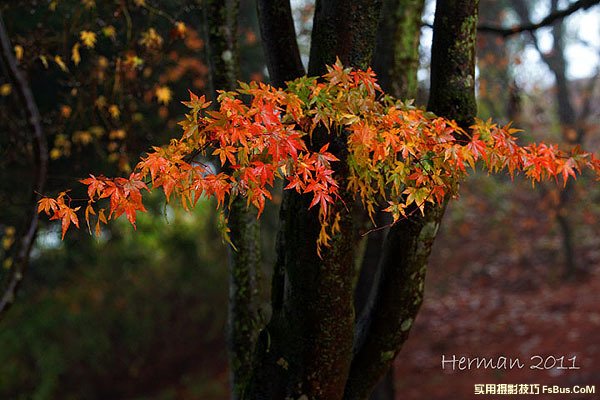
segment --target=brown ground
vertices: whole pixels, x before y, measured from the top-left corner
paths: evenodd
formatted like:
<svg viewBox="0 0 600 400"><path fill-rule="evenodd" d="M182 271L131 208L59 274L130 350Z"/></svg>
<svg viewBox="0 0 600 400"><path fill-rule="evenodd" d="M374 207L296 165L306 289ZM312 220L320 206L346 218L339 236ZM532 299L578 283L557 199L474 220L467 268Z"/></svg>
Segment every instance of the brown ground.
<svg viewBox="0 0 600 400"><path fill-rule="evenodd" d="M572 281L563 278L559 235L555 232L551 218L534 204L514 208L506 213L519 218L497 222L486 220L490 205L479 199L465 200L471 213L447 224L441 234L431 259L425 301L409 339L396 362L397 399L407 400L531 398L540 399L600 399L600 248L596 226L578 226L579 234L586 238L577 241L579 266L586 271ZM596 385L596 395L561 394L530 396L474 395L474 385L491 383L556 385L570 387L574 385ZM448 357L454 355L472 357L500 357L519 358L525 365L524 369L447 371L441 368L441 355ZM575 356L579 370L532 370L530 357L535 355L560 357L565 355L565 366L570 366L569 358Z"/></svg>

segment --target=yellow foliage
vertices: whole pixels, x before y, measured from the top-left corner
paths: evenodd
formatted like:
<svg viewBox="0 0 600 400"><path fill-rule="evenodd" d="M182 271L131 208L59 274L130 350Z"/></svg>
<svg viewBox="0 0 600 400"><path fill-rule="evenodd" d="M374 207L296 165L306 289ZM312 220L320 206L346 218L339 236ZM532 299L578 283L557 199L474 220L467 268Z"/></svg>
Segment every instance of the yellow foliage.
<svg viewBox="0 0 600 400"><path fill-rule="evenodd" d="M76 131L73 135L73 142L78 143L84 145L86 145L92 142L92 136L90 132L88 131Z"/></svg>
<svg viewBox="0 0 600 400"><path fill-rule="evenodd" d="M106 107L107 101L105 96L99 95L95 102L95 106L100 109Z"/></svg>
<svg viewBox="0 0 600 400"><path fill-rule="evenodd" d="M48 68L48 63L47 59L44 55L40 55L39 58L46 69Z"/></svg>
<svg viewBox="0 0 600 400"><path fill-rule="evenodd" d="M15 45L14 48L15 56L17 60L18 61L20 62L21 61L23 57L24 51L23 47L19 45Z"/></svg>
<svg viewBox="0 0 600 400"><path fill-rule="evenodd" d="M62 153L59 148L53 148L50 152L50 158L53 160L55 160L61 157Z"/></svg>
<svg viewBox="0 0 600 400"><path fill-rule="evenodd" d="M5 97L6 96L10 95L12 91L12 87L11 84L7 83L0 85L0 95Z"/></svg>
<svg viewBox="0 0 600 400"><path fill-rule="evenodd" d="M10 248L14 242L16 229L12 226L9 226L5 228L5 234L2 240L2 246L4 250L6 250Z"/></svg>
<svg viewBox="0 0 600 400"><path fill-rule="evenodd" d="M113 104L110 106L109 106L108 110L113 119L118 119L120 115L120 111L117 105Z"/></svg>
<svg viewBox="0 0 600 400"><path fill-rule="evenodd" d="M80 45L81 44L77 43L73 45L71 52L71 59L76 66L80 63L81 59L81 58L79 50Z"/></svg>
<svg viewBox="0 0 600 400"><path fill-rule="evenodd" d="M125 59L124 61L124 65L129 68L137 68L142 66L144 62L141 58L134 54L128 54Z"/></svg>
<svg viewBox="0 0 600 400"><path fill-rule="evenodd" d="M113 39L116 37L116 30L114 26L112 25L108 25L102 29L102 32L106 38L107 37Z"/></svg>
<svg viewBox="0 0 600 400"><path fill-rule="evenodd" d="M139 42L140 44L144 46L148 49L161 49L163 42L163 38L158 34L154 28L149 28L147 31L142 33L142 37Z"/></svg>
<svg viewBox="0 0 600 400"><path fill-rule="evenodd" d="M109 138L112 139L121 139L119 140L125 139L126 135L126 131L122 129L118 129L116 130L112 130L109 135Z"/></svg>
<svg viewBox="0 0 600 400"><path fill-rule="evenodd" d="M158 102L163 104L168 105L172 98L172 93L171 89L167 86L160 86L156 88L155 92Z"/></svg>
<svg viewBox="0 0 600 400"><path fill-rule="evenodd" d="M95 7L96 5L95 0L81 0L81 2L84 6L87 9L91 9Z"/></svg>
<svg viewBox="0 0 600 400"><path fill-rule="evenodd" d="M68 69L64 62L60 56L56 55L54 58L55 63L58 65L63 72L68 72Z"/></svg>
<svg viewBox="0 0 600 400"><path fill-rule="evenodd" d="M96 39L96 34L93 32L84 30L80 32L80 39L83 44L88 48L92 48L95 46L97 38Z"/></svg>
<svg viewBox="0 0 600 400"><path fill-rule="evenodd" d="M183 38L184 38L187 30L185 23L179 21L175 23L175 31L178 37Z"/></svg>
<svg viewBox="0 0 600 400"><path fill-rule="evenodd" d="M97 138L101 137L104 133L104 128L101 126L97 125L93 125L88 128L88 131L96 138Z"/></svg>

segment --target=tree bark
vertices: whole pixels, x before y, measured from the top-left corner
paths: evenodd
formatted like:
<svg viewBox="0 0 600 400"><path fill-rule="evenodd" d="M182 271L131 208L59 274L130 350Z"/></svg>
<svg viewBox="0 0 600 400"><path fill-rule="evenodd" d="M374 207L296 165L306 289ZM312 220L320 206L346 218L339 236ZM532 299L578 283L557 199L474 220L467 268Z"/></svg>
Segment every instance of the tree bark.
<svg viewBox="0 0 600 400"><path fill-rule="evenodd" d="M229 298L227 336L230 370L230 381L232 398L237 399L241 397L252 367L252 353L258 333L257 275L260 267L260 230L256 209L247 207L245 199L240 196L232 199L227 217L231 241L234 247L229 247ZM204 0L203 4L210 75L210 86L212 95L216 98L216 90L232 90L236 88L239 75L237 36L239 0Z"/></svg>
<svg viewBox="0 0 600 400"><path fill-rule="evenodd" d="M358 320L355 342L355 353L345 391L345 399L364 399L388 368L406 340L422 301L427 260L445 208L441 205L427 207L424 215L416 214L408 219L401 220L392 226L385 240L380 269L381 276L373 300ZM477 0L450 0L437 3L435 18L432 52L431 90L428 108L439 115L454 119L465 128L471 124L476 114L474 83L475 40L477 21Z"/></svg>
<svg viewBox="0 0 600 400"><path fill-rule="evenodd" d="M424 4L424 0L384 0L380 20L375 53L373 59L373 68L377 74L379 83L385 92L399 99L416 98L418 85L417 74L419 63L419 51L421 20Z"/></svg>
<svg viewBox="0 0 600 400"><path fill-rule="evenodd" d="M300 56L299 49L297 44L293 18L292 17L291 8L289 0L258 0L259 22L263 47L265 52L271 83L277 87L283 87L285 82L303 76L305 73Z"/></svg>
<svg viewBox="0 0 600 400"><path fill-rule="evenodd" d="M372 63L380 85L384 92L400 99L415 98L417 94L418 83L417 74L419 63L419 44L421 24L421 18L425 0L384 0L380 17L375 50ZM355 296L355 305L356 315L360 315L366 308L373 289L377 286L377 278L380 274L378 269L382 252L382 245L388 230L382 229L371 232L368 236L366 246L361 265ZM395 395L393 363L374 389L370 397L371 400L393 400ZM376 226L382 227L391 222L388 214L382 211L378 211L375 217Z"/></svg>
<svg viewBox="0 0 600 400"><path fill-rule="evenodd" d="M334 237L330 247L322 251L322 259L317 254L316 242L321 228L316 210L307 210L311 198L286 190L280 214L281 226L277 247L278 265L275 275L280 277L274 291L274 311L270 322L260 335L253 375L246 395L248 399L277 399L302 397L333 400L342 398L352 355L354 318L353 297L354 252L356 237L352 210L353 194L345 192L347 171L346 158L347 153L345 136L334 138L321 132L314 132L311 146L317 148L326 142L330 142L330 151L343 161L336 163L336 178L340 186L341 200L334 205L332 212L341 214L341 232ZM365 68L370 62L373 49L380 3L376 1L326 1L317 1L313 29L309 75L320 75L326 71L325 64L333 64L338 56L345 65ZM269 65L269 71L279 71L278 65ZM263 20L260 24L276 22ZM270 62L275 58L266 56Z"/></svg>

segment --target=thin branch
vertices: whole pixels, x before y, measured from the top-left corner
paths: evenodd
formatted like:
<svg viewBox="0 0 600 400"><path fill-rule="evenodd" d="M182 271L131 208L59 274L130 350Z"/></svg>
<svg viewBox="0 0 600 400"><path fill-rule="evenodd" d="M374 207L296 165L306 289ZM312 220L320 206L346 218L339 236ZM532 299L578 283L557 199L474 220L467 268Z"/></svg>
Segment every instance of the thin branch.
<svg viewBox="0 0 600 400"><path fill-rule="evenodd" d="M8 280L0 298L0 318L13 302L16 292L21 281L28 262L29 254L35 238L38 225L38 216L36 205L39 193L43 192L47 174L48 155L46 139L42 128L40 115L32 92L28 82L18 67L11 43L6 30L0 10L0 55L9 78L15 87L18 97L25 111L28 126L32 132L35 162L35 179L32 193L28 224L21 237L15 241L16 250L13 265L9 272Z"/></svg>
<svg viewBox="0 0 600 400"><path fill-rule="evenodd" d="M578 0L562 10L557 10L549 14L539 22L535 23L530 22L508 28L504 28L499 26L489 25L478 25L478 31L481 32L495 34L503 37L507 37L524 32L531 32L543 27L551 25L556 21L566 17L580 10L584 10L594 6L600 4L600 0Z"/></svg>

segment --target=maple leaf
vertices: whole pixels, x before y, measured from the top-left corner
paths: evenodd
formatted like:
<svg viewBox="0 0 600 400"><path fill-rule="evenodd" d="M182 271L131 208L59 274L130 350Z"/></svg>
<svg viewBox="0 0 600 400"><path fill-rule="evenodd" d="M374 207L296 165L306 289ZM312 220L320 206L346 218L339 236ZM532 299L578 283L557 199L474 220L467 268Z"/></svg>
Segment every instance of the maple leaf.
<svg viewBox="0 0 600 400"><path fill-rule="evenodd" d="M109 106L108 110L110 114L113 119L118 119L120 115L120 111L117 105L113 104Z"/></svg>
<svg viewBox="0 0 600 400"><path fill-rule="evenodd" d="M80 39L83 44L88 48L94 48L97 39L95 33L90 31L85 30L80 32Z"/></svg>
<svg viewBox="0 0 600 400"><path fill-rule="evenodd" d="M155 91L155 95L159 103L161 103L165 105L169 104L172 98L172 93L171 89L167 86L158 86Z"/></svg>
<svg viewBox="0 0 600 400"><path fill-rule="evenodd" d="M140 202L129 199L121 201L118 206L114 211L115 218L117 218L123 214L125 214L129 222L133 225L134 229L136 229L136 221L137 211L145 212L147 211L142 203Z"/></svg>
<svg viewBox="0 0 600 400"><path fill-rule="evenodd" d="M357 194L372 219L377 204L387 203L394 222L418 209L423 212L426 203L443 203L448 196L456 193L458 183L467 173L467 164L474 168L479 159L491 173L506 169L511 175L520 170L533 182L561 175L564 183L586 167L600 175L600 160L576 147L568 154L555 145L533 144L521 148L513 135L517 130L507 125L502 127L487 121L477 120L468 133L455 122L415 108L410 102L399 102L388 96L376 97L379 90L374 72L347 69L337 60L321 81L307 77L290 82L284 91L260 82L242 83L236 91L219 91L217 109L205 110L211 103L191 92L189 100L182 103L191 110L180 124L183 135L163 147L155 147L136 166L129 178L89 177L80 181L87 186L89 201L84 214L89 228L91 216L97 212L96 233L100 234L100 224L124 214L135 227L137 211L145 211L141 191L163 189L168 202L173 192L186 210L203 195L216 198L221 213L228 206L227 197L243 196L262 213L266 200L270 199L275 178L287 178L285 189L312 195L309 208L317 206L321 229L317 242L318 254L340 228L340 210L335 201L342 200L332 163L340 160L328 147L334 142L336 150L347 145L347 153L343 153L348 173L344 180L344 192ZM63 235L72 223L78 226L76 211L68 205L71 199L62 191L55 199L43 198L38 203L38 210L62 221ZM76 64L80 63L79 46L94 47L95 35L91 32L72 47L72 60ZM152 28L142 34L142 45L152 48L160 47L162 39ZM95 106L118 120L121 112L116 104L109 105L105 97L99 97ZM160 104L168 105L172 99L171 89L165 85L155 87L153 94ZM67 152L67 139L59 135L50 156L57 159ZM214 167L197 160L217 155L222 165L231 164L220 173L214 172ZM312 132L321 126L325 143L317 152L312 147ZM129 68L139 68L144 62L131 52L122 63ZM72 142L85 143L90 137L91 129L73 134ZM112 129L109 140L122 140L127 136L124 130ZM108 219L102 209L96 212L95 203L109 200ZM149 177L152 183L150 189L144 181ZM39 58L47 65L44 55Z"/></svg>
<svg viewBox="0 0 600 400"><path fill-rule="evenodd" d="M211 154L216 155L218 155L221 162L221 166L225 165L225 163L227 160L233 165L237 164L236 163L235 153L238 152L236 148L232 146L223 146L225 147L215 149L213 153Z"/></svg>
<svg viewBox="0 0 600 400"><path fill-rule="evenodd" d="M557 170L557 174L562 174L563 180L563 184L565 187L568 180L569 176L572 176L576 180L576 175L575 170L578 169L576 162L573 158L568 158L567 160L560 163Z"/></svg>
<svg viewBox="0 0 600 400"><path fill-rule="evenodd" d="M66 65L60 56L56 55L54 58L55 63L58 65L63 72L68 72L68 69Z"/></svg>
<svg viewBox="0 0 600 400"><path fill-rule="evenodd" d="M102 28L102 33L103 33L105 37L107 37L111 39L115 39L116 37L116 30L114 26L113 25L109 25Z"/></svg>
<svg viewBox="0 0 600 400"><path fill-rule="evenodd" d="M23 47L20 45L15 45L14 47L15 57L19 62L21 61L23 57L24 51Z"/></svg>
<svg viewBox="0 0 600 400"><path fill-rule="evenodd" d="M79 50L80 45L79 43L75 43L72 48L71 51L71 59L76 66L81 62L81 56Z"/></svg>
<svg viewBox="0 0 600 400"><path fill-rule="evenodd" d="M52 198L44 197L38 201L38 205L37 212L39 213L43 211L48 215L50 215L50 211L54 212L58 209L58 205L56 200Z"/></svg>
<svg viewBox="0 0 600 400"><path fill-rule="evenodd" d="M90 177L79 181L88 186L88 196L91 200L95 195L100 197L106 185L103 178L97 178L93 175L90 174Z"/></svg>
<svg viewBox="0 0 600 400"><path fill-rule="evenodd" d="M81 207L77 207L73 209L68 206L64 204L59 203L58 208L50 220L54 220L61 219L62 234L61 239L64 240L64 237L71 223L73 223L79 229L79 221L76 213Z"/></svg>

